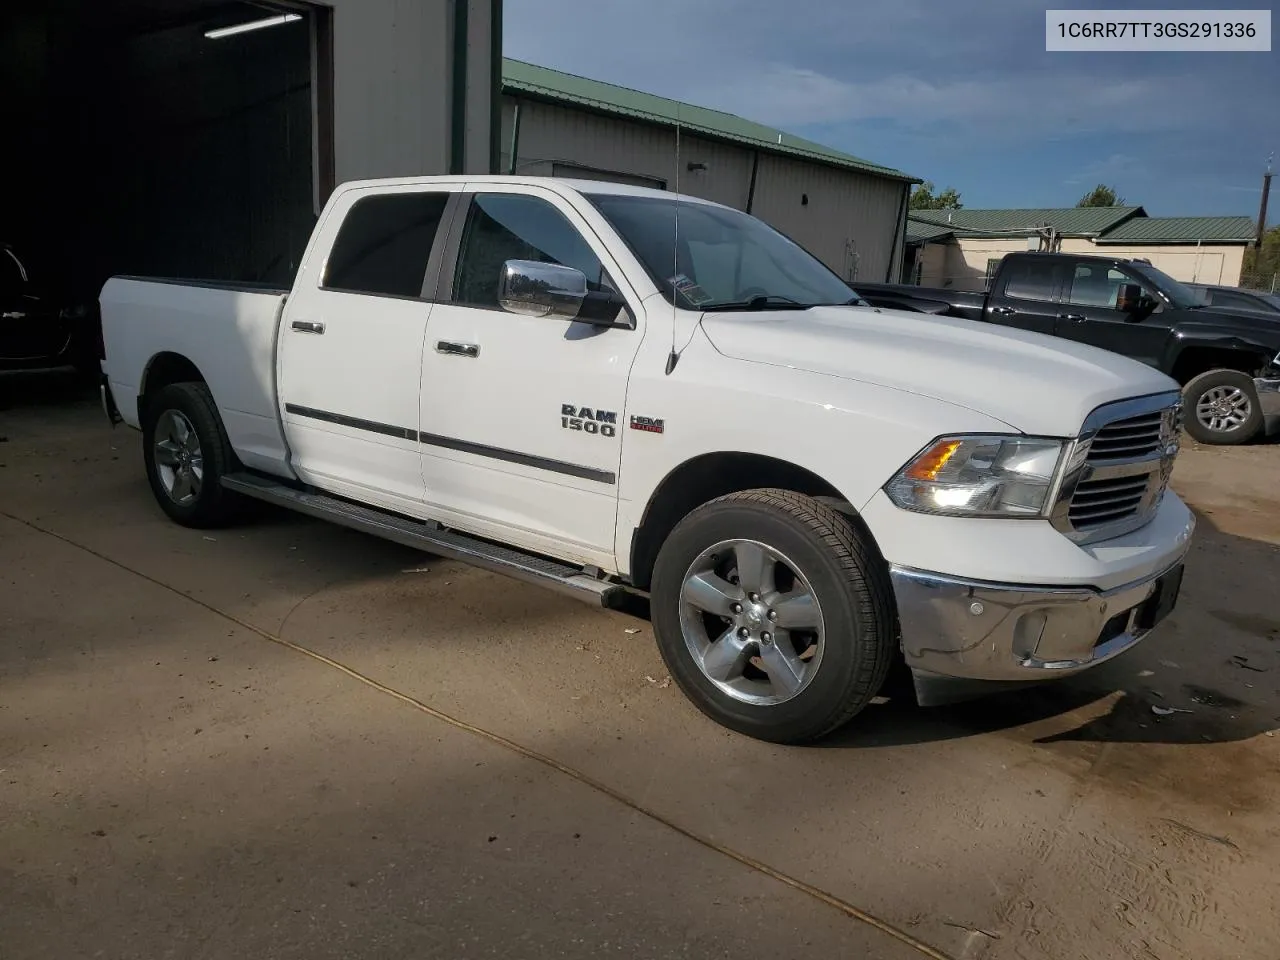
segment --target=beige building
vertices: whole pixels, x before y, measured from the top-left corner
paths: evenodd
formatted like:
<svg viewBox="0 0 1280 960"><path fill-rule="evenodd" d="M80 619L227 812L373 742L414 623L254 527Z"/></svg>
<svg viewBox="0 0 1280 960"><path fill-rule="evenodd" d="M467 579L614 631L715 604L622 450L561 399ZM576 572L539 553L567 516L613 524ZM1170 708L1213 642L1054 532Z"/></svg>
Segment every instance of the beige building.
<svg viewBox="0 0 1280 960"><path fill-rule="evenodd" d="M1012 251L1039 250L1143 259L1181 281L1235 286L1239 284L1245 249L1254 241L1255 227L1249 217L1149 217L1142 207L1100 207L1092 208L981 210L913 210L907 223L903 281L962 290L982 290L1001 259Z"/></svg>

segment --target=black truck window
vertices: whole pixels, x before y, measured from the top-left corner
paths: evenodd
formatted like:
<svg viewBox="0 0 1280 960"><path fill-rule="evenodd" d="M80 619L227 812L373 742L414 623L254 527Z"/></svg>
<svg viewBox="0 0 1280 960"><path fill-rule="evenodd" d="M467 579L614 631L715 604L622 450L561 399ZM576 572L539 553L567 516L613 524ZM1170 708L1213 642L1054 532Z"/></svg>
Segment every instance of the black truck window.
<svg viewBox="0 0 1280 960"><path fill-rule="evenodd" d="M1056 293L1056 272L1054 260L1029 257L1005 260L1006 279L1003 294L1011 298L1034 301L1054 301Z"/></svg>
<svg viewBox="0 0 1280 960"><path fill-rule="evenodd" d="M1115 309L1120 285L1131 280L1127 275L1116 269L1105 264L1093 262L1086 262L1075 265L1067 301L1074 305L1099 307Z"/></svg>
<svg viewBox="0 0 1280 960"><path fill-rule="evenodd" d="M322 285L327 289L388 296L417 298L422 296L428 260L450 194L442 192L383 193L358 200L348 212L336 236Z"/></svg>

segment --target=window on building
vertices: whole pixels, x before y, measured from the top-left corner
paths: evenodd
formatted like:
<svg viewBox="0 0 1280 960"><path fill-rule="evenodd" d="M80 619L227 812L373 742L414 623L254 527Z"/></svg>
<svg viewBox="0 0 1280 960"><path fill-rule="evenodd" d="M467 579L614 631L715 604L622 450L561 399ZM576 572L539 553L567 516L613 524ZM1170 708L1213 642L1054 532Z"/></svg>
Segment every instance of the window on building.
<svg viewBox="0 0 1280 960"><path fill-rule="evenodd" d="M1057 286L1055 264L1053 260L1042 260L1032 257L1026 257L1013 262L1008 269L1004 291L1005 295L1011 298L1035 301L1051 301L1055 299Z"/></svg>
<svg viewBox="0 0 1280 960"><path fill-rule="evenodd" d="M465 226L454 283L454 299L458 304L494 308L499 307L499 287L503 265L510 259L529 260L571 267L584 272L589 290L598 291L613 287L600 261L577 229L553 206L541 198L524 195L487 193L474 196Z"/></svg>
<svg viewBox="0 0 1280 960"><path fill-rule="evenodd" d="M347 214L339 230L330 255L323 284L326 289L401 297L421 297L428 262L449 193L393 193L367 197L356 202Z"/></svg>

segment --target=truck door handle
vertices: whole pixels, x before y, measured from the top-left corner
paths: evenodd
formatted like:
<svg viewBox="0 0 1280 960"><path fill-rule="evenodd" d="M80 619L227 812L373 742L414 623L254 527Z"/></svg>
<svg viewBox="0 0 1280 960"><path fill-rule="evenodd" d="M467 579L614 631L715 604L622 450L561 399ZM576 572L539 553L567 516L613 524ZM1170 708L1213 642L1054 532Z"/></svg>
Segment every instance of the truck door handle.
<svg viewBox="0 0 1280 960"><path fill-rule="evenodd" d="M1059 314L1058 319L1076 322L1084 322L1087 318L1083 315L1079 314Z"/></svg>
<svg viewBox="0 0 1280 960"><path fill-rule="evenodd" d="M295 320L290 324L294 331L316 334L323 334L325 330L325 325L321 322Z"/></svg>
<svg viewBox="0 0 1280 960"><path fill-rule="evenodd" d="M478 357L479 351L479 346L475 344L446 341L437 341L435 348L438 353L474 358Z"/></svg>
<svg viewBox="0 0 1280 960"><path fill-rule="evenodd" d="M997 306L991 308L991 313L999 315L1007 315L1015 313L1015 309L1007 306Z"/></svg>

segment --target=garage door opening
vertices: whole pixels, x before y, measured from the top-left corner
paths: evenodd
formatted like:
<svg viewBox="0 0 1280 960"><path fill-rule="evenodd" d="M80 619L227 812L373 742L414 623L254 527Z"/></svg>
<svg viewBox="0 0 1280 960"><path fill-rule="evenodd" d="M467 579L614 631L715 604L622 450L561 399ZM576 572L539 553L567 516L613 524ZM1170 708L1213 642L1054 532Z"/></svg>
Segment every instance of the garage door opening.
<svg viewBox="0 0 1280 960"><path fill-rule="evenodd" d="M94 300L106 277L118 273L284 283L291 279L314 222L317 202L326 196L332 182L330 12L309 6L197 0L47 0L7 6L0 16L0 73L5 81L6 196L0 215L0 239L23 251L61 300Z"/></svg>

